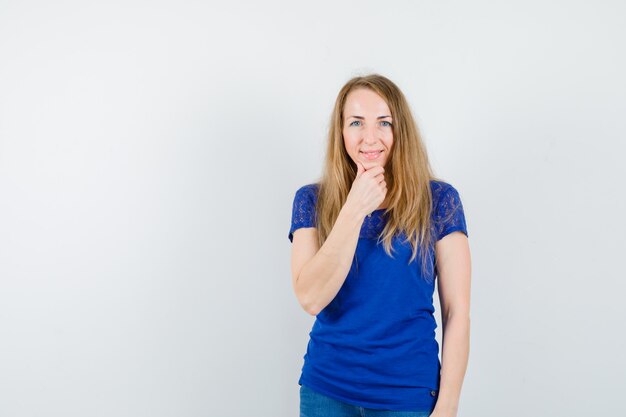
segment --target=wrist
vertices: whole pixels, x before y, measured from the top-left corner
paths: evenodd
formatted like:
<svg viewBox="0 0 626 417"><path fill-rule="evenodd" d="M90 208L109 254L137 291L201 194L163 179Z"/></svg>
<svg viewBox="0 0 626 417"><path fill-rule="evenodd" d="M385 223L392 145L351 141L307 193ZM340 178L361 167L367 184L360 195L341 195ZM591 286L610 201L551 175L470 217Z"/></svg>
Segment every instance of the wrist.
<svg viewBox="0 0 626 417"><path fill-rule="evenodd" d="M339 215L340 216L344 215L359 222L363 222L367 214L364 210L357 207L347 202L346 202L342 208Z"/></svg>

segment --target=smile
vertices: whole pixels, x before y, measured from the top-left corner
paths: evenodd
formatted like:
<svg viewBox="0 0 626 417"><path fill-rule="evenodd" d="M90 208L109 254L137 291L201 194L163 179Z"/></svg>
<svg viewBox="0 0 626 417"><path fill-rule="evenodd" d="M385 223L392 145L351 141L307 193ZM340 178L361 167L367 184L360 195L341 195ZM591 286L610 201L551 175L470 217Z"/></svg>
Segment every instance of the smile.
<svg viewBox="0 0 626 417"><path fill-rule="evenodd" d="M382 151L364 152L359 152L364 155L364 157L368 160L374 160L378 158L382 153L384 151L380 150Z"/></svg>

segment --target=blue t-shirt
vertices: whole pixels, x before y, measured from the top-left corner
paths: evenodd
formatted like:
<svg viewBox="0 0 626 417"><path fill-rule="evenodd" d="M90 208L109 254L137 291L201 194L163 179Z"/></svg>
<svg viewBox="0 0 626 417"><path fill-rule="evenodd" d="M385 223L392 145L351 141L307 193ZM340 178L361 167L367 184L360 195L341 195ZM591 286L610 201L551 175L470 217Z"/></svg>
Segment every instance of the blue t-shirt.
<svg viewBox="0 0 626 417"><path fill-rule="evenodd" d="M337 295L317 316L311 331L301 375L298 383L340 401L368 408L406 411L433 410L438 396L440 375L439 346L435 338L436 321L434 317L433 295L436 270L434 266L434 248L429 250L433 264L426 268L433 273L428 277L423 277L419 250L416 259L407 265L412 253L410 243L404 243L405 234L393 237L394 259L390 258L377 240L385 225L384 209L377 209L364 219L350 271ZM463 207L457 190L448 183L431 180L430 185L433 198L432 228L437 240L454 231L460 231L467 235ZM315 208L318 184L308 184L297 190L293 203L292 220L289 237L292 242L294 230L304 227L315 227Z"/></svg>

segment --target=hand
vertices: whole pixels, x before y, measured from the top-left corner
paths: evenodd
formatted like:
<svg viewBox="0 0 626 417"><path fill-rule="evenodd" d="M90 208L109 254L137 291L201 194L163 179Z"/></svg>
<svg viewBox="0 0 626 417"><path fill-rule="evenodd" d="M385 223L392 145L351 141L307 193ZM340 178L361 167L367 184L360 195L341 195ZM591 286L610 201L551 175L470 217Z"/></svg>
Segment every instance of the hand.
<svg viewBox="0 0 626 417"><path fill-rule="evenodd" d="M348 195L346 203L353 207L364 216L377 209L384 200L387 192L387 189L384 174L384 168L378 165L366 170L362 164L357 161L357 174Z"/></svg>

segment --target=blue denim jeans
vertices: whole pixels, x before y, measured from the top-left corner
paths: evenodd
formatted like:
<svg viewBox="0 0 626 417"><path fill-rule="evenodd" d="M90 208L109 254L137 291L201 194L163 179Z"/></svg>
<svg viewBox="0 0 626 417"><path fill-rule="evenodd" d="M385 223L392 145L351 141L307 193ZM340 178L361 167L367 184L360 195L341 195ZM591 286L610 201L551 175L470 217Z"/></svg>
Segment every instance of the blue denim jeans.
<svg viewBox="0 0 626 417"><path fill-rule="evenodd" d="M382 410L368 408L344 403L319 393L301 384L300 389L300 417L429 417L432 411L404 411Z"/></svg>

